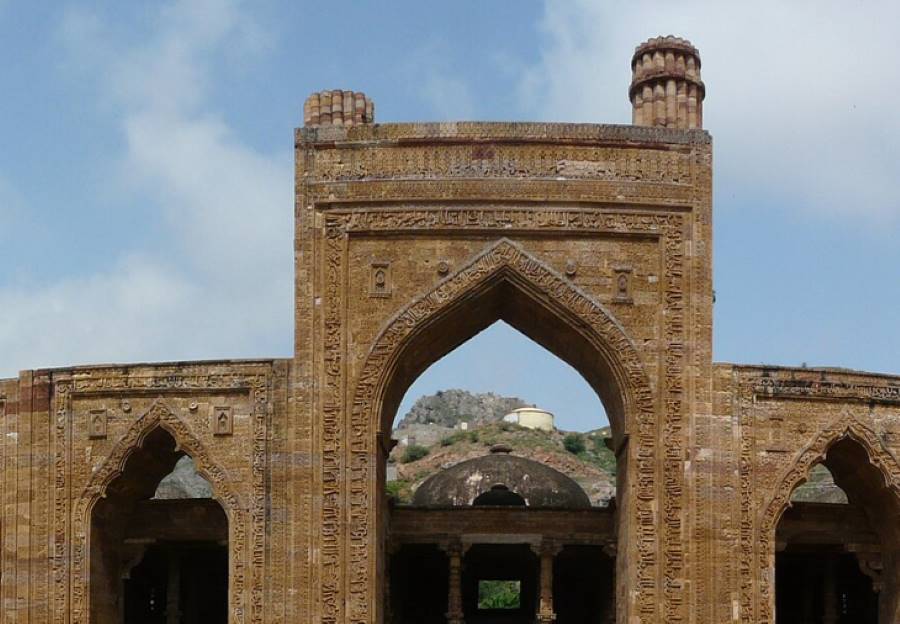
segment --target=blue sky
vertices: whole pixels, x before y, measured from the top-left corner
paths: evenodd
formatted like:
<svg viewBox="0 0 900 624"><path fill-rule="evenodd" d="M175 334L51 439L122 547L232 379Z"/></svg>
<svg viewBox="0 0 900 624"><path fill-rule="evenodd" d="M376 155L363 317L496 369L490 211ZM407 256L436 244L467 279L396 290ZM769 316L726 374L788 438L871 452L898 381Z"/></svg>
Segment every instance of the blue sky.
<svg viewBox="0 0 900 624"><path fill-rule="evenodd" d="M707 93L705 125L715 137L715 358L720 361L841 366L900 374L900 121L895 102L900 73L894 30L900 19L898 2L762 1L751 3L691 2L514 1L329 3L213 0L142 2L36 2L0 0L0 328L0 376L14 376L20 369L94 362L289 356L292 342L292 129L300 123L305 95L327 87L363 90L375 100L378 121L474 119L628 123L629 59L634 45L653 35L673 33L689 38L701 49ZM515 394L557 412L562 426L589 429L603 421L597 400L571 369L499 325L428 371L409 394L456 386Z"/></svg>

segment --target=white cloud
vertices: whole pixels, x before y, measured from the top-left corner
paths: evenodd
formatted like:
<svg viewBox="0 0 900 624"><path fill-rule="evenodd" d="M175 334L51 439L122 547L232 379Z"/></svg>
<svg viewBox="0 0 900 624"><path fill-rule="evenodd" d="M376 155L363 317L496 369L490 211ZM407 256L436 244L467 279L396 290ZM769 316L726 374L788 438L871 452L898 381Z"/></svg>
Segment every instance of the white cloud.
<svg viewBox="0 0 900 624"><path fill-rule="evenodd" d="M700 1L611 3L599 0L563 3L546 1L540 61L526 72L521 82L523 100L533 103L531 113L542 119L630 123L630 106L627 100L631 54L635 45L651 36L673 34L689 38L700 48L708 94L705 107L705 126L714 136L718 185L726 185L734 194L777 194L804 209L839 216L870 216L875 222L900 220L900 200L893 183L900 178L900 117L896 114L892 94L900 76L900 58L896 53L894 25L900 21L900 4L892 2L858 3L766 0L750 3Z"/></svg>
<svg viewBox="0 0 900 624"><path fill-rule="evenodd" d="M146 258L132 258L106 272L62 281L36 289L11 286L0 290L0 309L4 310L0 327L0 342L3 346L5 374L14 374L13 366L54 366L84 362L103 362L117 359L122 355L142 350L147 352L147 357L160 357L156 344L163 345L171 342L168 336L183 320L172 317L187 308L192 298L192 287L171 272L164 270ZM13 355L22 359L15 362Z"/></svg>
<svg viewBox="0 0 900 624"><path fill-rule="evenodd" d="M159 9L148 37L132 42L116 41L103 17L76 11L65 14L60 28L68 49L66 69L84 72L98 83L97 105L110 106L125 145L109 187L129 190L126 201L144 201L158 207L166 230L159 248L135 253L129 249L127 232L107 271L32 287L8 286L0 289L0 308L7 311L0 324L0 375L13 375L19 368L108 361L287 355L291 350L293 188L290 150L274 154L262 153L242 143L211 102L215 68L235 57L243 59L265 48L265 33L237 3L225 0L176 0Z"/></svg>

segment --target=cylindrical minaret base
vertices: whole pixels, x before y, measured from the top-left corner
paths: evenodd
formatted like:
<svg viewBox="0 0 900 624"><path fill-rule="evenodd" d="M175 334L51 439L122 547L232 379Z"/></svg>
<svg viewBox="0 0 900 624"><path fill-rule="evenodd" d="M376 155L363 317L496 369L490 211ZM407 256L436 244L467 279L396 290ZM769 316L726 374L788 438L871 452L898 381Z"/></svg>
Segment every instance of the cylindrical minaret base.
<svg viewBox="0 0 900 624"><path fill-rule="evenodd" d="M650 39L636 48L632 61L633 76L629 92L633 108L633 124L641 126L666 127L687 129L702 128L702 105L705 94L705 87L700 76L700 59L698 50L687 40L671 36Z"/></svg>
<svg viewBox="0 0 900 624"><path fill-rule="evenodd" d="M374 122L374 103L361 92L331 90L314 93L308 97L304 105L304 126L350 126Z"/></svg>

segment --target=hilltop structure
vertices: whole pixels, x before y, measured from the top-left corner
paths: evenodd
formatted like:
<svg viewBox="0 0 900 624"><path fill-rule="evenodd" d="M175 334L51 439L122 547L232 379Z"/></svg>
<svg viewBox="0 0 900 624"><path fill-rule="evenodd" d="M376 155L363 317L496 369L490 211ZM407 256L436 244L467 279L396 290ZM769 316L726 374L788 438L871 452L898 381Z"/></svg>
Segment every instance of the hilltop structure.
<svg viewBox="0 0 900 624"><path fill-rule="evenodd" d="M295 349L292 359L91 366L26 371L0 383L2 541L0 621L56 624L174 622L377 624L389 621L694 623L847 622L893 624L900 615L900 377L835 370L712 363L712 144L702 125L705 92L697 49L683 39L664 36L639 45L632 60L633 125L542 123L375 123L373 101L352 91L325 91L309 97L296 138ZM390 506L384 489L391 425L404 391L429 365L497 320L503 320L574 367L601 397L609 417L617 460L615 504L605 510L502 504L525 497L504 483L485 483L488 505ZM187 453L210 485L212 499L155 499L159 483ZM830 505L790 502L792 492L819 463L827 466L850 502ZM483 582L501 580L517 593L500 612L479 597Z"/></svg>
<svg viewBox="0 0 900 624"><path fill-rule="evenodd" d="M538 429L546 431L554 431L554 415L548 411L533 407L523 407L512 411L503 417L503 421L515 424L530 429Z"/></svg>

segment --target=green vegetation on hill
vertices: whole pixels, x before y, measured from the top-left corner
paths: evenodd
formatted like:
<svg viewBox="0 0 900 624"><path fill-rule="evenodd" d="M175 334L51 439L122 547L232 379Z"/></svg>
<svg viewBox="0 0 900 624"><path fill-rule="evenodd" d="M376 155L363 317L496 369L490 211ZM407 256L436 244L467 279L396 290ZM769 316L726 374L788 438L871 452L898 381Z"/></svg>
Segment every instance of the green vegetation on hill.
<svg viewBox="0 0 900 624"><path fill-rule="evenodd" d="M421 445L414 444L406 447L406 448L400 460L403 463L410 463L426 457L430 452L428 448Z"/></svg>
<svg viewBox="0 0 900 624"><path fill-rule="evenodd" d="M400 444L393 450L389 459L398 475L386 485L387 494L401 503L409 502L417 486L428 477L447 467L468 459L485 455L492 445L501 444L510 447L513 453L539 461L568 475L583 487L594 504L605 504L614 493L616 477L616 458L608 446L611 435L609 427L586 432L546 431L529 429L502 420L503 416L514 409L527 405L522 399L497 395L492 393L477 394L455 389L421 397L399 423L398 428L409 444ZM792 498L797 501L842 503L847 500L843 491L835 485L830 474L824 466L816 466L807 483L797 489ZM468 429L458 428L463 421Z"/></svg>
<svg viewBox="0 0 900 624"><path fill-rule="evenodd" d="M584 433L574 433L555 430L551 432L528 428L500 420L465 430L448 429L446 434L431 445L416 444L408 446L398 445L391 454L390 460L398 469L398 479L388 484L387 493L400 502L409 502L416 486L428 477L446 467L462 461L487 454L492 446L500 444L510 447L514 454L534 459L557 469L574 479L584 488L595 502L605 501L611 494L615 476L615 458L603 440L610 434L607 428Z"/></svg>

